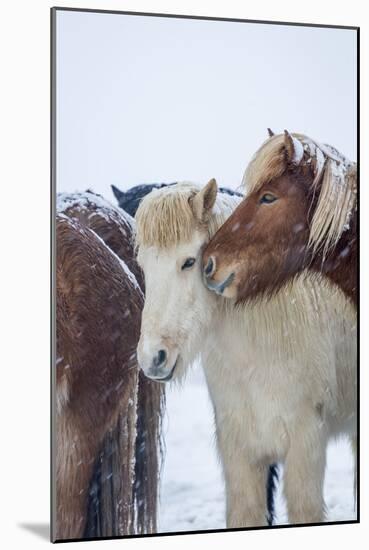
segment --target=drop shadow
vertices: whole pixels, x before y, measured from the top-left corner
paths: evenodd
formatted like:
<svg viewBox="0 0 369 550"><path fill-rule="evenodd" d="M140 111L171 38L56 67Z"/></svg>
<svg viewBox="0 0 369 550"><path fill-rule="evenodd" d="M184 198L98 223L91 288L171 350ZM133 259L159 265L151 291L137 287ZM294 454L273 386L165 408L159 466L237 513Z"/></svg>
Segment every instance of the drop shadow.
<svg viewBox="0 0 369 550"><path fill-rule="evenodd" d="M50 541L50 527L48 523L19 523L18 526L25 530L26 530L32 533L45 540Z"/></svg>

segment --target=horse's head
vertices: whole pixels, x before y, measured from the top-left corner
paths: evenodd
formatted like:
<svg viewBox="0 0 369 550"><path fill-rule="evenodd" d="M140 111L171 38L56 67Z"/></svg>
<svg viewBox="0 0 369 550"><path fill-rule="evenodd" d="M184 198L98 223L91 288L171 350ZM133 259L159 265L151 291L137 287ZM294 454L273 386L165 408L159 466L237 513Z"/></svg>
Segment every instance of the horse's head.
<svg viewBox="0 0 369 550"><path fill-rule="evenodd" d="M319 146L304 136L297 134L290 135L286 130L282 135L272 135L255 154L245 173L246 197L206 246L203 256L203 272L206 285L223 296L243 301L260 295L273 293L294 276L308 266L314 254L333 242L342 233L348 193L344 184L333 194L333 184L339 187L341 181L334 181L332 173L341 163L344 168L343 157L326 146Z"/></svg>
<svg viewBox="0 0 369 550"><path fill-rule="evenodd" d="M209 239L209 227L213 208L217 194L217 186L215 180L211 180L203 189L192 184L180 183L173 186L154 191L144 198L136 214L137 227L136 242L138 253L137 258L144 272L146 293L142 319L140 340L138 346L138 359L140 367L149 378L160 381L167 381L181 376L198 353L204 326L209 324L215 301L215 297L207 291L202 282L201 253L205 244Z"/></svg>

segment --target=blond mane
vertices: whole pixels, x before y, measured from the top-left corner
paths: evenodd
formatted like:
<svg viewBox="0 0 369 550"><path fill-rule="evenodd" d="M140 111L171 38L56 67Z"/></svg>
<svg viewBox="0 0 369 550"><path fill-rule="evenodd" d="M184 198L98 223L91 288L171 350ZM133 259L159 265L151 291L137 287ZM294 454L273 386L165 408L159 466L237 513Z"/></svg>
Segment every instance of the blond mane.
<svg viewBox="0 0 369 550"><path fill-rule="evenodd" d="M301 146L302 164L312 164L314 171L313 190L320 184L320 193L315 212L312 219L308 246L315 252L322 250L324 255L337 244L343 232L348 229L352 214L356 208L357 182L357 174L356 163L352 162L330 145L321 144L302 134L292 133L293 139L298 141L297 145ZM264 142L252 158L245 172L242 182L246 195L258 190L264 184L282 175L287 167L285 148L285 135L281 134L272 137Z"/></svg>
<svg viewBox="0 0 369 550"><path fill-rule="evenodd" d="M151 191L141 202L135 217L136 222L135 241L136 248L143 246L147 247L154 246L161 248L168 248L191 240L195 230L202 229L208 233L210 239L217 230L238 205L241 199L240 197L227 195L218 191L216 202L209 220L206 225L199 223L195 218L191 205L192 198L201 190L202 186L187 182L181 182L174 185Z"/></svg>

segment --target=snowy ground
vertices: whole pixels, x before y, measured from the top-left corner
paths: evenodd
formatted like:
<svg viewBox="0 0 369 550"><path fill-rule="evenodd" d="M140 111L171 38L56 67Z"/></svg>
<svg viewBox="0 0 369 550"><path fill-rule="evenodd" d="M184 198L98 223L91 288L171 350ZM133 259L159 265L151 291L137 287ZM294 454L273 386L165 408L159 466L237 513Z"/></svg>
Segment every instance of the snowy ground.
<svg viewBox="0 0 369 550"><path fill-rule="evenodd" d="M183 387L167 385L167 413L164 423L166 447L166 455L162 478L159 532L201 530L225 528L225 506L224 489L220 467L215 450L213 418L209 398L201 369L197 367L188 377ZM353 462L349 445L346 440L341 439L336 443L332 443L328 450L325 489L325 498L328 509L328 521L355 519L354 501L352 489L353 481ZM281 483L276 497L277 513L277 523L283 523L287 521Z"/></svg>

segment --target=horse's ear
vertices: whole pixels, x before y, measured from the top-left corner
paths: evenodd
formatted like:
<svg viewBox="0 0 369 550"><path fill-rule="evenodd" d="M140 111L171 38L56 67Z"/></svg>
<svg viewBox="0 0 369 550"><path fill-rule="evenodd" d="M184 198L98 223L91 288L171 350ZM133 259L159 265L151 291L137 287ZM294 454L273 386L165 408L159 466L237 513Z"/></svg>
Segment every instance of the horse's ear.
<svg viewBox="0 0 369 550"><path fill-rule="evenodd" d="M267 130L269 137L273 137L275 134L268 126Z"/></svg>
<svg viewBox="0 0 369 550"><path fill-rule="evenodd" d="M210 214L215 202L217 194L218 187L215 179L213 178L208 182L206 186L193 197L192 202L192 206L195 218L199 221L204 222L208 221Z"/></svg>
<svg viewBox="0 0 369 550"><path fill-rule="evenodd" d="M293 166L299 166L303 158L304 152L303 146L301 142L290 134L287 130L284 130L284 146L286 151L287 163Z"/></svg>
<svg viewBox="0 0 369 550"><path fill-rule="evenodd" d="M123 192L114 185L112 183L111 187L114 195L118 201L118 202L122 201L125 196L125 193Z"/></svg>

